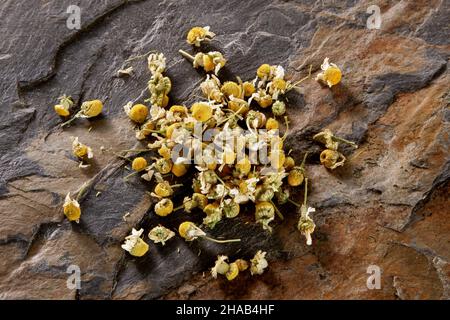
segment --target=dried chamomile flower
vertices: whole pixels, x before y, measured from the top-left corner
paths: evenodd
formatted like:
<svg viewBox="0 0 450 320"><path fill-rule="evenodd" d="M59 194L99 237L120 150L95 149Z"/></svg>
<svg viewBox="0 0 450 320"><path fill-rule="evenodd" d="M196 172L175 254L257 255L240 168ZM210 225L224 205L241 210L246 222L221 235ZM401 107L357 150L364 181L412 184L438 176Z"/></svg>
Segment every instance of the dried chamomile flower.
<svg viewBox="0 0 450 320"><path fill-rule="evenodd" d="M70 115L70 109L74 103L71 97L69 96L63 95L63 96L59 98L60 102L60 103L54 106L54 109L57 114L61 116L66 117Z"/></svg>
<svg viewBox="0 0 450 320"><path fill-rule="evenodd" d="M86 101L82 103L79 117L85 118L89 118L98 116L102 111L103 107L103 104L101 100L92 100L90 101Z"/></svg>
<svg viewBox="0 0 450 320"><path fill-rule="evenodd" d="M254 84L250 82L247 81L242 84L244 96L247 97L249 97L256 92L256 89Z"/></svg>
<svg viewBox="0 0 450 320"><path fill-rule="evenodd" d="M219 79L216 76L208 74L206 80L204 81L200 84L200 88L204 96L209 99L213 100L219 103L223 102L223 94L220 89L221 84Z"/></svg>
<svg viewBox="0 0 450 320"><path fill-rule="evenodd" d="M205 122L211 118L213 113L212 107L208 103L204 102L198 102L193 104L191 108L192 116L197 120L201 122Z"/></svg>
<svg viewBox="0 0 450 320"><path fill-rule="evenodd" d="M268 263L265 257L267 253L260 250L255 254L255 255L250 261L251 264L250 269L251 275L261 275L268 266Z"/></svg>
<svg viewBox="0 0 450 320"><path fill-rule="evenodd" d="M286 190L281 190L275 193L275 197L276 197L278 203L280 204L284 204L288 202L289 200L290 192L289 194L289 189L284 189Z"/></svg>
<svg viewBox="0 0 450 320"><path fill-rule="evenodd" d="M337 65L333 63L329 63L329 59L330 58L326 57L323 62L321 66L322 72L317 75L316 78L317 81L321 81L327 84L330 88L340 82L342 77L342 73L338 66Z"/></svg>
<svg viewBox="0 0 450 320"><path fill-rule="evenodd" d="M82 103L81 107L79 112L75 114L72 118L60 125L63 127L69 124L78 118L90 118L98 116L102 111L103 107L103 105L102 101L98 100L94 100L90 101L86 101Z"/></svg>
<svg viewBox="0 0 450 320"><path fill-rule="evenodd" d="M93 153L91 148L85 145L80 142L79 141L78 137L71 138L73 139L72 146L72 150L73 154L79 158L80 160L84 160L93 158Z"/></svg>
<svg viewBox="0 0 450 320"><path fill-rule="evenodd" d="M206 205L204 209L203 210L206 214L207 215L203 220L203 224L207 226L208 228L213 229L217 223L221 221L222 217L222 209L219 205L218 203L212 203L207 205Z"/></svg>
<svg viewBox="0 0 450 320"><path fill-rule="evenodd" d="M315 230L315 226L314 222L309 216L310 213L315 212L315 208L309 207L302 205L301 210L301 216L299 220L297 228L302 233L300 234L304 235L307 241L307 245L311 245L312 244L312 240L311 235L314 231Z"/></svg>
<svg viewBox="0 0 450 320"><path fill-rule="evenodd" d="M262 79L267 79L270 77L271 71L271 66L268 64L262 64L257 70L257 76Z"/></svg>
<svg viewBox="0 0 450 320"><path fill-rule="evenodd" d="M162 73L165 71L166 65L166 59L163 53L153 53L148 56L147 60L149 69L152 74L158 73Z"/></svg>
<svg viewBox="0 0 450 320"><path fill-rule="evenodd" d="M136 157L138 158L133 159L132 164L132 169L135 171L139 171L137 172L144 170L148 165L147 161L145 158L141 157Z"/></svg>
<svg viewBox="0 0 450 320"><path fill-rule="evenodd" d="M129 252L132 256L140 257L146 254L149 248L148 244L141 238L141 236L144 231L143 229L138 230L138 231L133 228L132 230L132 234L128 236L125 238L125 242L121 247L125 250Z"/></svg>
<svg viewBox="0 0 450 320"><path fill-rule="evenodd" d="M205 210L204 209L208 203L208 201L207 196L200 193L194 193L192 197L192 200L195 202L196 206L203 210Z"/></svg>
<svg viewBox="0 0 450 320"><path fill-rule="evenodd" d="M239 273L239 269L238 265L234 262L229 264L229 268L228 273L227 271L225 275L227 279L227 280L231 281L237 277Z"/></svg>
<svg viewBox="0 0 450 320"><path fill-rule="evenodd" d="M175 233L169 229L166 228L160 225L159 225L150 230L149 234L148 235L149 239L153 241L155 243L160 243L164 246L166 241L170 239L175 236Z"/></svg>
<svg viewBox="0 0 450 320"><path fill-rule="evenodd" d="M328 129L324 129L324 130L320 132L313 136L313 139L320 142L324 144L327 149L329 149L337 151L338 147L339 147L339 143L345 143L350 145L354 147L354 148L358 148L357 144L353 142L343 138L335 136L332 132L332 131Z"/></svg>
<svg viewBox="0 0 450 320"><path fill-rule="evenodd" d="M198 227L192 222L187 221L182 223L179 226L179 235L187 241L192 241L197 239L197 238L206 236L206 233Z"/></svg>
<svg viewBox="0 0 450 320"><path fill-rule="evenodd" d="M279 129L279 123L276 119L272 118L268 118L270 119L267 119L266 124L266 129L269 130L274 130Z"/></svg>
<svg viewBox="0 0 450 320"><path fill-rule="evenodd" d="M237 259L235 262L238 267L239 271L244 271L248 269L249 265L247 261L243 259Z"/></svg>
<svg viewBox="0 0 450 320"><path fill-rule="evenodd" d="M332 170L344 165L346 159L344 155L341 153L337 151L329 149L326 149L321 152L320 157L320 162L327 168Z"/></svg>
<svg viewBox="0 0 450 320"><path fill-rule="evenodd" d="M258 103L260 107L265 108L269 107L273 103L273 99L271 95L266 92L265 90L261 89L258 92L253 94L252 96L254 100Z"/></svg>
<svg viewBox="0 0 450 320"><path fill-rule="evenodd" d="M250 110L247 114L246 116L246 120L247 126L249 129L252 128L256 129L264 126L266 122L266 116L262 113L254 110Z"/></svg>
<svg viewBox="0 0 450 320"><path fill-rule="evenodd" d="M161 74L162 73L155 72L148 83L148 88L151 95L149 100L151 104L161 107L167 107L169 100L168 95L172 88L172 84L170 78Z"/></svg>
<svg viewBox="0 0 450 320"><path fill-rule="evenodd" d="M223 212L227 218L233 218L235 217L239 214L240 210L240 205L231 199L226 199L222 202L223 208Z"/></svg>
<svg viewBox="0 0 450 320"><path fill-rule="evenodd" d="M227 61L226 60L221 53L216 51L212 51L207 53L198 53L194 56L193 56L182 50L178 50L182 55L193 62L193 67L196 68L202 67L206 72L213 72L217 75L221 68L223 68Z"/></svg>
<svg viewBox="0 0 450 320"><path fill-rule="evenodd" d="M69 221L74 221L78 223L81 215L81 209L79 204L77 200L70 197L70 191L66 196L63 206L64 215L68 218Z"/></svg>
<svg viewBox="0 0 450 320"><path fill-rule="evenodd" d="M285 159L285 161L283 165L286 171L287 170L291 170L295 165L295 161L291 156L287 156Z"/></svg>
<svg viewBox="0 0 450 320"><path fill-rule="evenodd" d="M172 196L174 192L173 188L184 186L181 184L170 185L169 182L164 180L164 181L158 183L155 187L154 191L157 196L162 197L168 197Z"/></svg>
<svg viewBox="0 0 450 320"><path fill-rule="evenodd" d="M187 42L192 45L199 47L203 41L208 41L212 39L215 35L214 33L210 31L210 27L208 26L204 26L206 27L195 27L191 28L187 35Z"/></svg>
<svg viewBox="0 0 450 320"><path fill-rule="evenodd" d="M286 112L286 107L284 102L282 101L276 101L272 106L272 112L274 115L275 116L283 116Z"/></svg>
<svg viewBox="0 0 450 320"><path fill-rule="evenodd" d="M185 175L187 173L188 169L187 165L182 163L174 163L172 167L171 171L176 177L180 177Z"/></svg>
<svg viewBox="0 0 450 320"><path fill-rule="evenodd" d="M223 255L219 255L221 256L218 256L214 266L215 267L211 268L211 273L212 277L216 279L218 274L220 274L224 275L228 272L229 268L229 264L225 261L228 260L228 257Z"/></svg>
<svg viewBox="0 0 450 320"><path fill-rule="evenodd" d="M314 221L310 218L309 214L312 212L315 212L315 208L310 207L307 205L308 185L308 180L306 177L305 182L304 200L303 203L300 208L300 213L301 213L299 221L297 227L301 234L305 236L307 241L307 245L311 245L312 244L312 240L311 235L314 231L315 229L315 225Z"/></svg>
<svg viewBox="0 0 450 320"><path fill-rule="evenodd" d="M155 208L154 209L156 214L160 216L164 217L172 213L174 210L173 202L170 199L164 198L155 204Z"/></svg>
<svg viewBox="0 0 450 320"><path fill-rule="evenodd" d="M238 98L240 98L242 93L242 88L236 82L230 81L225 81L221 88L221 92L228 98L232 96Z"/></svg>
<svg viewBox="0 0 450 320"><path fill-rule="evenodd" d="M256 222L261 224L263 227L263 229L267 230L271 233L272 229L269 225L270 222L274 220L275 214L275 209L272 203L263 201L264 202L258 202L255 207L255 218Z"/></svg>
<svg viewBox="0 0 450 320"><path fill-rule="evenodd" d="M208 237L205 232L198 227L192 222L188 221L185 221L179 225L179 235L187 241L192 241L197 239L200 238L210 241L218 243L240 242L242 240L238 239L220 240L219 240Z"/></svg>
<svg viewBox="0 0 450 320"><path fill-rule="evenodd" d="M288 178L288 184L291 186L298 186L302 184L305 177L305 165L308 154L308 152L306 152L304 156L303 160L300 166L295 166L289 171Z"/></svg>
<svg viewBox="0 0 450 320"><path fill-rule="evenodd" d="M155 164L154 166L157 171L162 174L167 174L170 172L171 172L173 164L171 160L169 159L159 158L161 159L156 160Z"/></svg>
<svg viewBox="0 0 450 320"><path fill-rule="evenodd" d="M137 123L144 123L148 115L149 111L148 107L142 104L137 104L133 106L130 105L130 103L124 106L124 108L125 113L126 113L131 120Z"/></svg>

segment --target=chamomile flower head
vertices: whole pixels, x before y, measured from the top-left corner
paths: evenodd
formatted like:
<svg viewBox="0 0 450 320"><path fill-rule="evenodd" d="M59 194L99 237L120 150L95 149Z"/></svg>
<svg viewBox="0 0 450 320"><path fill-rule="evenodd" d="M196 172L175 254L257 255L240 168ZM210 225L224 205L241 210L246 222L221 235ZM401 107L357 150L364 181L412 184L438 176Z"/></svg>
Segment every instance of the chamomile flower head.
<svg viewBox="0 0 450 320"><path fill-rule="evenodd" d="M229 98L231 96L238 98L240 98L242 93L242 89L240 85L239 85L235 82L231 81L227 81L226 83L225 81L221 88L221 92L227 97Z"/></svg>
<svg viewBox="0 0 450 320"><path fill-rule="evenodd" d="M172 88L172 84L170 78L161 74L162 73L155 72L152 76L148 84L148 88L150 93L150 98L149 100L152 105L156 105L160 107L167 107L169 100L168 95Z"/></svg>
<svg viewBox="0 0 450 320"><path fill-rule="evenodd" d="M179 225L179 235L187 241L191 241L195 240L200 237L203 237L207 234L203 231L192 222L188 221L185 221Z"/></svg>
<svg viewBox="0 0 450 320"><path fill-rule="evenodd" d="M334 63L330 63L328 57L326 57L323 62L321 66L322 72L317 75L316 78L317 81L321 81L328 85L330 88L340 82L342 77L342 73L338 66Z"/></svg>
<svg viewBox="0 0 450 320"><path fill-rule="evenodd" d="M275 130L279 129L279 123L276 119L272 118L268 118L270 119L267 119L266 124L266 129L269 130Z"/></svg>
<svg viewBox="0 0 450 320"><path fill-rule="evenodd" d="M271 66L268 64L262 64L262 65L258 67L257 72L257 76L262 79L267 79L270 77L271 71Z"/></svg>
<svg viewBox="0 0 450 320"><path fill-rule="evenodd" d="M166 241L170 239L175 236L175 233L169 229L159 225L150 230L148 235L149 239L153 241L155 243L160 243L164 246Z"/></svg>
<svg viewBox="0 0 450 320"><path fill-rule="evenodd" d="M343 166L346 159L340 152L334 150L328 149L326 149L321 152L320 156L320 160L321 164L325 166L327 168L332 170L335 169L340 166Z"/></svg>
<svg viewBox="0 0 450 320"><path fill-rule="evenodd" d="M81 209L79 204L77 200L70 197L70 191L66 196L63 206L64 215L66 216L69 221L74 221L78 223L81 215Z"/></svg>
<svg viewBox="0 0 450 320"><path fill-rule="evenodd" d="M247 261L243 259L237 259L235 262L238 267L239 271L244 271L248 269L249 265Z"/></svg>
<svg viewBox="0 0 450 320"><path fill-rule="evenodd" d="M135 171L141 171L145 169L148 165L147 161L145 158L141 157L136 157L138 158L133 159L132 164L132 169Z"/></svg>
<svg viewBox="0 0 450 320"><path fill-rule="evenodd" d="M194 68L197 68L202 67L207 73L209 72L213 72L214 70L214 74L217 75L220 70L220 69L224 67L227 61L220 52L216 51L211 51L213 52L203 53L197 53L194 57L193 64Z"/></svg>
<svg viewBox="0 0 450 320"><path fill-rule="evenodd" d="M286 112L286 106L284 102L279 100L274 103L273 102L272 109L272 113L276 116L283 116Z"/></svg>
<svg viewBox="0 0 450 320"><path fill-rule="evenodd" d="M231 281L235 279L238 275L239 273L239 269L238 265L234 262L229 264L229 268L228 273L227 271L225 275L227 279L227 280Z"/></svg>
<svg viewBox="0 0 450 320"><path fill-rule="evenodd" d="M131 235L130 235L125 238L125 242L121 247L132 255L138 257L140 257L146 254L149 248L148 244L141 238L141 236L144 231L143 229L137 230L133 228L132 231Z"/></svg>
<svg viewBox="0 0 450 320"><path fill-rule="evenodd" d="M228 263L226 262L228 259L228 257L223 255L219 255L221 256L218 256L214 266L215 267L211 268L211 273L212 277L216 279L218 274L220 274L224 275L228 272L229 268L230 268Z"/></svg>
<svg viewBox="0 0 450 320"><path fill-rule="evenodd" d="M162 73L165 71L166 65L166 59L163 53L153 53L148 56L147 60L148 64L148 67L152 74L157 73Z"/></svg>
<svg viewBox="0 0 450 320"><path fill-rule="evenodd" d="M297 227L301 234L305 236L307 245L311 245L312 244L312 240L311 235L314 231L315 229L315 225L314 221L310 218L309 214L313 212L315 212L315 208L309 207L305 206L307 205L302 205L301 208L301 215Z"/></svg>
<svg viewBox="0 0 450 320"><path fill-rule="evenodd" d="M264 270L268 267L268 263L265 257L267 253L260 250L255 254L255 255L250 261L250 265L251 263L250 269L251 275L260 275L264 273Z"/></svg>
<svg viewBox="0 0 450 320"><path fill-rule="evenodd" d="M89 101L86 101L82 103L79 115L79 117L85 118L89 118L98 116L102 111L103 107L103 104L101 100L93 100Z"/></svg>
<svg viewBox="0 0 450 320"><path fill-rule="evenodd" d="M198 47L200 46L202 42L211 40L215 35L214 33L210 31L210 27L208 26L204 26L206 27L194 27L190 29L187 35L187 42L192 45Z"/></svg>
<svg viewBox="0 0 450 320"><path fill-rule="evenodd" d="M266 92L265 90L261 89L258 92L252 95L254 100L257 102L260 107L265 108L269 107L273 103L273 99L271 95Z"/></svg>
<svg viewBox="0 0 450 320"><path fill-rule="evenodd" d="M156 161L154 166L157 171L162 174L167 174L172 171L173 162L169 159L161 158L157 160Z"/></svg>
<svg viewBox="0 0 450 320"><path fill-rule="evenodd" d="M222 93L220 88L221 84L219 79L216 76L208 74L206 80L204 81L200 84L200 88L204 96L209 99L213 100L219 103L223 102L223 93Z"/></svg>
<svg viewBox="0 0 450 320"><path fill-rule="evenodd" d="M155 204L155 208L154 209L156 214L163 217L168 215L172 213L174 208L173 203L170 199L166 198L164 198Z"/></svg>
<svg viewBox="0 0 450 320"><path fill-rule="evenodd" d="M239 214L240 210L240 205L231 199L225 199L222 203L223 208L223 212L227 218L233 218L237 216Z"/></svg>
<svg viewBox="0 0 450 320"><path fill-rule="evenodd" d="M93 153L91 148L83 144L79 141L78 137L75 137L71 139L73 140L72 144L72 150L73 154L79 158L81 160L89 159L93 158Z"/></svg>
<svg viewBox="0 0 450 320"><path fill-rule="evenodd" d="M250 82L247 81L242 84L244 96L247 97L249 97L253 95L256 91L255 85L251 82Z"/></svg>
<svg viewBox="0 0 450 320"><path fill-rule="evenodd" d="M275 214L275 209L271 202L267 202L263 201L264 202L259 202L256 204L255 213L255 220L262 225L265 230L271 231L272 229L269 225L270 222L274 220Z"/></svg>
<svg viewBox="0 0 450 320"><path fill-rule="evenodd" d="M174 194L172 193L174 192L172 187L171 186L168 181L164 181L160 182L156 185L154 190L155 194L159 196L160 197L169 197Z"/></svg>
<svg viewBox="0 0 450 320"><path fill-rule="evenodd" d="M295 167L289 172L288 177L288 184L291 186L298 186L302 184L304 179L304 171L302 168L298 167Z"/></svg>
<svg viewBox="0 0 450 320"><path fill-rule="evenodd" d="M191 110L192 115L197 121L204 122L208 121L212 116L213 112L211 105L205 102L197 102L192 105Z"/></svg>
<svg viewBox="0 0 450 320"><path fill-rule="evenodd" d="M70 115L70 109L73 105L74 103L71 97L65 95L59 98L60 102L60 103L54 106L54 109L57 114L61 116L66 117Z"/></svg>
<svg viewBox="0 0 450 320"><path fill-rule="evenodd" d="M125 112L131 120L135 122L140 124L144 123L148 115L149 111L148 107L142 104L136 104L131 107L130 108L130 103L123 107Z"/></svg>
<svg viewBox="0 0 450 320"><path fill-rule="evenodd" d="M187 173L188 169L187 165L183 163L174 163L172 167L171 171L176 177L180 177L185 175Z"/></svg>

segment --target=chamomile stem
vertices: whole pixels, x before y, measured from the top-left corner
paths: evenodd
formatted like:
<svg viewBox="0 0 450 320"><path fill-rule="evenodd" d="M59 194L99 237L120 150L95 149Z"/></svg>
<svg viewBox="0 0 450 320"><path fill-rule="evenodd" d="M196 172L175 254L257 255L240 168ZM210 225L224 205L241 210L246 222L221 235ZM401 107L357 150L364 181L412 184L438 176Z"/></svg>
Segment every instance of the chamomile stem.
<svg viewBox="0 0 450 320"><path fill-rule="evenodd" d="M65 122L61 124L61 127L63 127L70 124L71 123L79 117L80 112L79 112L72 117L72 118Z"/></svg>
<svg viewBox="0 0 450 320"><path fill-rule="evenodd" d="M186 58L192 61L194 61L195 58L193 58L195 57L191 55L183 50L182 51L180 48L179 53L182 55Z"/></svg>
<svg viewBox="0 0 450 320"><path fill-rule="evenodd" d="M239 242L242 240L240 239L233 239L223 240L219 240L212 238L211 238L207 236L202 236L201 238L217 243L224 243Z"/></svg>
<svg viewBox="0 0 450 320"><path fill-rule="evenodd" d="M125 181L127 181L129 177L131 177L145 170L146 169L144 169L137 171L133 172L125 177L124 178Z"/></svg>
<svg viewBox="0 0 450 320"><path fill-rule="evenodd" d="M304 197L304 201L303 205L306 206L307 202L308 185L308 178L305 178L305 186Z"/></svg>
<svg viewBox="0 0 450 320"><path fill-rule="evenodd" d="M272 200L270 200L270 202L273 206L275 210L275 211L280 219L283 220L284 220L284 217L280 211Z"/></svg>
<svg viewBox="0 0 450 320"><path fill-rule="evenodd" d="M305 77L298 81L293 84L292 83L292 87L297 87L297 85L310 78L312 69L312 65L310 65L309 70L308 76Z"/></svg>
<svg viewBox="0 0 450 320"><path fill-rule="evenodd" d="M302 206L298 203L288 198L287 200L294 205L298 207L300 207Z"/></svg>
<svg viewBox="0 0 450 320"><path fill-rule="evenodd" d="M349 144L356 148L358 148L358 145L355 143L351 141L347 140L346 139L334 136L333 135L333 140L344 143Z"/></svg>
<svg viewBox="0 0 450 320"><path fill-rule="evenodd" d="M127 161L131 162L132 160L124 156L117 153L115 153L113 154L117 156L117 157Z"/></svg>
<svg viewBox="0 0 450 320"><path fill-rule="evenodd" d="M184 208L184 205L180 205L182 206L179 206L173 209L173 211L176 211Z"/></svg>
<svg viewBox="0 0 450 320"><path fill-rule="evenodd" d="M288 117L286 116L284 117L286 128L285 132L282 138L282 142L283 140L284 142L287 137L289 128L289 124Z"/></svg>
<svg viewBox="0 0 450 320"><path fill-rule="evenodd" d="M306 152L303 159L301 165L301 167L303 170L306 162L306 160L308 153L309 152Z"/></svg>
<svg viewBox="0 0 450 320"><path fill-rule="evenodd" d="M175 188L185 186L182 184L174 184L176 185L171 185L172 188Z"/></svg>
<svg viewBox="0 0 450 320"><path fill-rule="evenodd" d="M127 149L125 150L121 150L120 152L128 153L133 152L137 152L139 153L144 152L148 152L152 150L148 149Z"/></svg>

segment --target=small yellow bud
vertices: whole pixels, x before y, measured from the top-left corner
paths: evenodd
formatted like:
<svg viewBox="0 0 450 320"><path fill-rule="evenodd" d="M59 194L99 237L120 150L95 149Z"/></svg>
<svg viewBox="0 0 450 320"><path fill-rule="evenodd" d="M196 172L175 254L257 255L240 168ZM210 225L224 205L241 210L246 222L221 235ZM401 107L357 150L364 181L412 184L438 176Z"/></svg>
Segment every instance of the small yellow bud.
<svg viewBox="0 0 450 320"><path fill-rule="evenodd" d="M229 269L226 273L225 275L228 280L231 281L237 277L239 273L239 269L238 265L234 262L229 264Z"/></svg>
<svg viewBox="0 0 450 320"><path fill-rule="evenodd" d="M264 77L268 78L270 76L271 68L269 64L262 64L257 70L257 76L260 78L264 78Z"/></svg>
<svg viewBox="0 0 450 320"><path fill-rule="evenodd" d="M269 130L277 129L279 128L279 124L277 120L273 118L269 118L266 122L266 129Z"/></svg>
<svg viewBox="0 0 450 320"><path fill-rule="evenodd" d="M147 161L145 158L141 157L136 157L132 162L132 169L135 171L141 171L147 167L148 165Z"/></svg>
<svg viewBox="0 0 450 320"><path fill-rule="evenodd" d="M199 103L194 103L191 109L192 115L195 119L202 122L206 122L208 120L212 117L212 110L211 106L207 103L203 102L197 102Z"/></svg>
<svg viewBox="0 0 450 320"><path fill-rule="evenodd" d="M102 101L98 100L93 100L91 101L87 101L82 103L80 113L81 111L81 116L87 117L88 118L97 116L101 113L103 108L103 104Z"/></svg>
<svg viewBox="0 0 450 320"><path fill-rule="evenodd" d="M161 200L155 205L155 213L160 216L166 216L172 213L173 211L173 202L169 199L165 198Z"/></svg>
<svg viewBox="0 0 450 320"><path fill-rule="evenodd" d="M149 112L148 107L142 104L135 104L130 110L128 114L129 118L135 122L140 123L141 123L145 122Z"/></svg>

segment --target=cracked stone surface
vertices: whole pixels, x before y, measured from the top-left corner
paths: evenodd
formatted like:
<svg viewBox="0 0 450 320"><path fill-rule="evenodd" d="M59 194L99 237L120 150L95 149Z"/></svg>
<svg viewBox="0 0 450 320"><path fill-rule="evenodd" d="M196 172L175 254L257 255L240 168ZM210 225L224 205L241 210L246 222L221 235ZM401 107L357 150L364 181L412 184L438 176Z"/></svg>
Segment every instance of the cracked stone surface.
<svg viewBox="0 0 450 320"><path fill-rule="evenodd" d="M91 299L202 299L207 298L244 299L450 299L450 160L449 27L450 5L448 1L327 1L176 1L3 0L0 5L1 38L0 51L0 298ZM246 245L187 244L179 239L171 241L164 247L152 246L147 257L133 260L119 246L132 227L150 228L162 222L173 230L186 215L180 212L163 219L153 213L151 200L145 193L152 187L137 180L126 183L122 179L128 172L123 161L114 156L114 152L137 146L133 130L121 107L129 101L142 101L147 98L146 83L150 76L144 59L131 62L135 72L131 77L119 78L116 74L126 59L154 50L162 51L168 59L168 74L173 82L171 102L190 105L196 98L192 91L205 76L178 55L178 48L189 49L185 41L186 32L194 25L209 25L218 36L208 47L222 51L229 61L222 78L253 79L256 68L262 63L281 64L286 68L288 79L302 79L312 64L314 77L326 55L342 68L344 76L341 84L330 89L308 79L297 92L287 94L291 130L285 145L298 160L306 150L312 153L306 166L311 179L310 204L317 208L314 218L317 225L312 247L306 246L303 238L295 228L297 216L294 206L281 207L286 219L269 235L245 216L218 224L212 236L241 237ZM208 272L218 254L250 258L258 249L267 250L270 263L268 271L260 277L243 276L230 283L223 279L213 280ZM325 127L361 145L357 150L345 149L349 162L331 173L318 163L321 147L310 138ZM105 104L103 115L90 121L80 121L65 130L60 128L61 119L52 111L56 100L62 94L72 95L78 108L82 100L101 99ZM78 190L87 181L92 182L81 202L83 214L79 225L65 221L61 208L65 194ZM82 171L70 151L70 136L77 136L92 147L96 156L94 166ZM67 6L77 4L82 8L81 31L66 28ZM367 7L376 3L382 11L381 30L366 29ZM71 290L66 287L67 268L75 263L81 270L81 290ZM366 285L368 265L381 267L381 290L369 290ZM201 220L201 213L193 213L190 219ZM180 190L174 197L180 202L183 194ZM300 202L302 191L292 194Z"/></svg>

